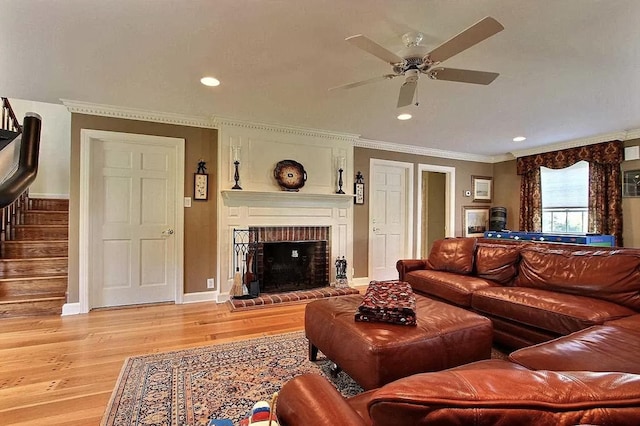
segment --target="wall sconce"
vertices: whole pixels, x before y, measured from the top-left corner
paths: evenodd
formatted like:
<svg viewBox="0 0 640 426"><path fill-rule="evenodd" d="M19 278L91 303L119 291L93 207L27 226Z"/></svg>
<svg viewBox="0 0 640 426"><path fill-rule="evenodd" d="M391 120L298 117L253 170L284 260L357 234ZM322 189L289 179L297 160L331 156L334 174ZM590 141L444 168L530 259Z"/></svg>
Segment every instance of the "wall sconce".
<svg viewBox="0 0 640 426"><path fill-rule="evenodd" d="M233 163L235 168L234 177L235 185L230 189L238 190L242 190L242 188L239 184L239 180L240 176L239 175L240 153L241 147L239 146L232 146L231 149L232 149L232 153Z"/></svg>

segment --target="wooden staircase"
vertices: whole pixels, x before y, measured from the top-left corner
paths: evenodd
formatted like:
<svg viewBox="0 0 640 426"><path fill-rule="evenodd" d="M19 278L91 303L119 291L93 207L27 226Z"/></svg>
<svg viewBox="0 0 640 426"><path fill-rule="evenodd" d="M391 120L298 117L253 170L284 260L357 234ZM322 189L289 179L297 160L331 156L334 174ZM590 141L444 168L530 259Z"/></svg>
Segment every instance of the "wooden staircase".
<svg viewBox="0 0 640 426"><path fill-rule="evenodd" d="M0 243L0 318L17 316L61 314L66 298L68 275L68 200L48 199L29 199L21 211L17 211L15 224L7 231L8 235Z"/></svg>

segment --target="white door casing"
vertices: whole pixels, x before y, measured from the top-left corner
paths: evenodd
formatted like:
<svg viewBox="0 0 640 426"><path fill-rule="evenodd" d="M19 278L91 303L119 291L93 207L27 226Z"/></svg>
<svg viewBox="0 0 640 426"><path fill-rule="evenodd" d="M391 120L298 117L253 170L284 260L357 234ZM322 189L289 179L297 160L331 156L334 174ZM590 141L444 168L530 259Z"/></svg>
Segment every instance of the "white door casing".
<svg viewBox="0 0 640 426"><path fill-rule="evenodd" d="M184 139L81 129L80 234L80 312L87 312L94 307L173 301L181 304L183 288L183 229Z"/></svg>
<svg viewBox="0 0 640 426"><path fill-rule="evenodd" d="M413 164L375 159L370 159L370 186L369 197L371 201L369 207L369 279L374 280L382 280L397 279L398 275L395 266L398 259L412 257L412 237L411 232L413 220Z"/></svg>
<svg viewBox="0 0 640 426"><path fill-rule="evenodd" d="M431 172L444 173L446 177L445 190L445 233L446 237L455 237L455 167L444 166L423 164L418 164L418 188L417 212L418 224L423 216L422 207L423 202L422 197L422 179L421 177L423 172ZM416 254L422 253L422 233L419 225L416 234Z"/></svg>

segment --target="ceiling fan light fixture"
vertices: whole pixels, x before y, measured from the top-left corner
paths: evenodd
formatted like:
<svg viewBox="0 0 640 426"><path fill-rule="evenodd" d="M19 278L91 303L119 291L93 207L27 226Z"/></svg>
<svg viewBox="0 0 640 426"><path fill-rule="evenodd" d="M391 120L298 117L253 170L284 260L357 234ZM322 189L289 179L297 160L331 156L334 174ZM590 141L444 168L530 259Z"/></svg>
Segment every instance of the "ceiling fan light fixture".
<svg viewBox="0 0 640 426"><path fill-rule="evenodd" d="M202 78L201 77L200 81L203 85L211 87L219 86L220 85L220 81L213 77L207 76Z"/></svg>
<svg viewBox="0 0 640 426"><path fill-rule="evenodd" d="M511 139L515 142L521 142L527 139L525 138L527 137L522 136L518 136Z"/></svg>
<svg viewBox="0 0 640 426"><path fill-rule="evenodd" d="M412 118L412 115L408 113L402 113L397 116L398 121L399 120L404 121L408 120Z"/></svg>

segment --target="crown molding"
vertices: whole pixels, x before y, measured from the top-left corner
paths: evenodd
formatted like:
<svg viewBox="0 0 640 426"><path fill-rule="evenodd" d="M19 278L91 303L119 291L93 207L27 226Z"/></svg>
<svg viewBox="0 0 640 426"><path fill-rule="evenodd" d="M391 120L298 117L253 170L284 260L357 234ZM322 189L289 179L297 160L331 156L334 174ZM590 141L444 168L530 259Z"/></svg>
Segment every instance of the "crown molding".
<svg viewBox="0 0 640 426"><path fill-rule="evenodd" d="M217 128L221 128L226 126L240 128L290 134L299 136L318 137L327 139L340 140L353 143L361 136L357 134L330 131L311 128L293 126L269 123L253 122L237 119L227 117L215 116L212 121Z"/></svg>
<svg viewBox="0 0 640 426"><path fill-rule="evenodd" d="M631 129L631 130L608 133L585 138L581 138L532 148L523 150L511 151L511 153L515 158L542 153L572 148L616 140L625 141L640 138L640 129Z"/></svg>
<svg viewBox="0 0 640 426"><path fill-rule="evenodd" d="M143 121L154 122L166 124L205 128L216 128L214 122L210 118L197 116L193 116L171 113L154 111L103 104L97 104L73 100L61 99L64 106L72 113L100 116Z"/></svg>
<svg viewBox="0 0 640 426"><path fill-rule="evenodd" d="M633 130L626 131L625 138L622 140L627 140L640 139L640 129L631 129Z"/></svg>
<svg viewBox="0 0 640 426"><path fill-rule="evenodd" d="M354 141L354 146L364 148L379 150L399 152L410 154L429 156L433 157L476 162L491 163L505 160L496 160L498 157L487 156L457 152L407 145L388 142L365 139L360 138L360 139Z"/></svg>
<svg viewBox="0 0 640 426"><path fill-rule="evenodd" d="M154 111L103 104L99 104L65 99L60 99L69 112L74 113L143 121L202 128L211 128L218 129L224 126L274 132L344 141L348 142L357 147L435 157L447 159L488 163L494 163L513 160L514 158L615 140L624 140L640 139L640 129L634 129L593 136L520 150L515 150L502 155L488 156L451 151L365 139L356 134L285 125L254 122L219 116L205 117Z"/></svg>

